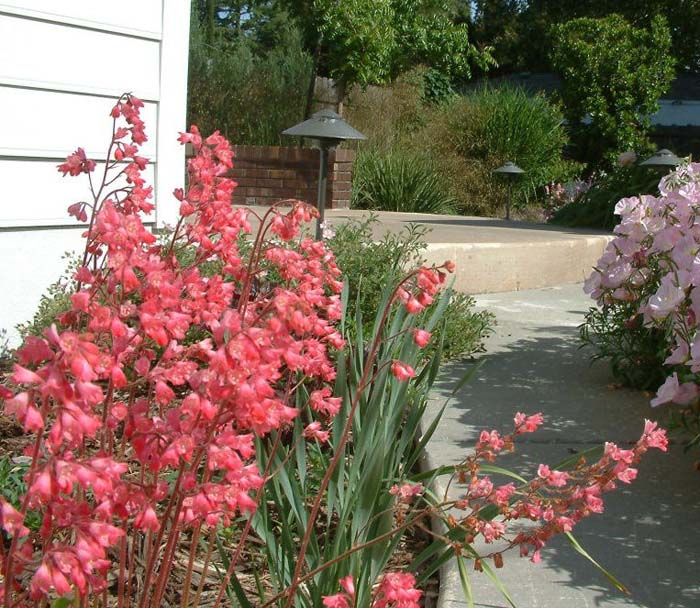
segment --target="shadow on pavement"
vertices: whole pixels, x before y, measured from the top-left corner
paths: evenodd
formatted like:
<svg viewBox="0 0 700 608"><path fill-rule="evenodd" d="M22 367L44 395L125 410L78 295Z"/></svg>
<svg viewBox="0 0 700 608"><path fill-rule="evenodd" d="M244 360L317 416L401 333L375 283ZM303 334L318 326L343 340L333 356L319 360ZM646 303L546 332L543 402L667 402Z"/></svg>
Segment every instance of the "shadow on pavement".
<svg viewBox="0 0 700 608"><path fill-rule="evenodd" d="M501 578L519 606L581 608L591 606L611 607L636 606L647 608L697 608L700 604L700 474L693 469L693 454L684 454L678 437L667 453L650 452L640 467L638 481L606 495L606 513L584 520L574 534L590 554L628 586L633 595L628 598L607 584L606 579L584 558L576 553L564 538L555 539L543 553L543 564L532 564L510 552ZM541 411L545 416L545 425L540 432L520 438L514 455L505 456L496 463L532 476L540 462L555 464L574 453L608 440L623 444L636 441L642 431L644 418L666 419L664 410L651 410L648 394L615 387L604 362L590 367L587 352L579 350L575 326L532 328L524 337L481 357L482 367L450 404L434 439L442 452L435 461L455 461L470 451L481 429L497 429L507 433L515 411L530 413ZM508 606L486 577L475 574L472 578L478 606ZM470 363L446 364L435 397L445 397Z"/></svg>

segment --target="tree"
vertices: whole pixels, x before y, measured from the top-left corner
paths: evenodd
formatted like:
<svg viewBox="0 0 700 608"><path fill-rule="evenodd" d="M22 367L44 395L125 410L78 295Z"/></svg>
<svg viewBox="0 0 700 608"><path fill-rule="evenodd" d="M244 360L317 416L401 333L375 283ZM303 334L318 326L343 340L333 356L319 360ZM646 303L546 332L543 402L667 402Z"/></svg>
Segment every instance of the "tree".
<svg viewBox="0 0 700 608"><path fill-rule="evenodd" d="M632 26L649 28L654 17L663 16L667 19L672 41L672 53L680 70L696 73L700 72L700 2L696 0L528 0L527 5L521 16L521 33L520 46L526 66L531 69L546 69L548 65L548 54L551 43L550 33L553 25L578 18L602 18L614 13L623 16Z"/></svg>
<svg viewBox="0 0 700 608"><path fill-rule="evenodd" d="M525 4L523 0L474 0L473 5L474 9L473 20L474 36L477 43L492 46L494 50L494 57L498 65L499 70L510 71L519 67L521 63L520 51L521 41L521 19Z"/></svg>
<svg viewBox="0 0 700 608"><path fill-rule="evenodd" d="M665 18L658 16L654 18L649 29L637 28L629 24L623 17L614 14L600 19L586 18L576 19L554 27L554 45L552 53L552 62L563 78L562 98L565 108L565 115L575 133L587 132L589 142L595 142L594 148L588 150L587 160L611 160L615 155L628 149L639 149L648 143L645 132L649 125L649 116L658 110L658 99L669 87L674 75L670 33ZM581 124L587 115L592 123L588 127Z"/></svg>
<svg viewBox="0 0 700 608"><path fill-rule="evenodd" d="M339 81L342 90L356 84L363 86L387 82L403 71L418 64L425 64L453 83L470 79L473 65L485 69L493 63L488 49L478 50L470 41L466 24L453 22L461 3L454 0L311 0L282 0L297 19L306 34L307 47L315 56L314 73L331 77Z"/></svg>

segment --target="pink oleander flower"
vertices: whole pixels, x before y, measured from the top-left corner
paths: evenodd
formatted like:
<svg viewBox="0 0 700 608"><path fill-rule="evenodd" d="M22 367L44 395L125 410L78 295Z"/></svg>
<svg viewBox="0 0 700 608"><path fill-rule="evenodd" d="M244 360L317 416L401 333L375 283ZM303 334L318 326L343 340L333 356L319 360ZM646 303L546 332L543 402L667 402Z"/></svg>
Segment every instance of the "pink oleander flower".
<svg viewBox="0 0 700 608"><path fill-rule="evenodd" d="M414 369L409 365L400 361L396 360L392 362L391 367L392 374L396 377L396 379L403 382L415 377L416 373Z"/></svg>
<svg viewBox="0 0 700 608"><path fill-rule="evenodd" d="M412 498L423 493L424 489L423 485L419 483L404 482L400 486L395 484L390 489L390 494L398 497L401 502L411 502Z"/></svg>
<svg viewBox="0 0 700 608"><path fill-rule="evenodd" d="M421 329L413 329L414 340L415 344L421 348L424 348L429 342L431 338L431 333L425 330Z"/></svg>

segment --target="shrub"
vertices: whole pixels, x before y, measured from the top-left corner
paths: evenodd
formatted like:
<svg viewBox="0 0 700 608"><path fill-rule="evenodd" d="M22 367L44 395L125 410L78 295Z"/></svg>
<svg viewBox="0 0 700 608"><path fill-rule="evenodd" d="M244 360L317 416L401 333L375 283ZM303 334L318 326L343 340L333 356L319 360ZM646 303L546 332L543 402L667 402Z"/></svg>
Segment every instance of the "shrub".
<svg viewBox="0 0 700 608"><path fill-rule="evenodd" d="M358 156L353 169L352 206L356 208L383 211L418 213L449 214L455 210L456 202L441 178L430 158L412 151L394 150L385 153L363 150Z"/></svg>
<svg viewBox="0 0 700 608"><path fill-rule="evenodd" d="M345 223L337 227L335 234L329 243L349 288L347 303L346 325L350 340L354 342L356 318L374 319L380 309L385 286L394 283L404 270L423 263L422 253L427 246L424 240L427 229L413 223L398 235L387 233L379 240L374 239L373 230L377 221L376 216L370 216L364 220ZM483 348L483 340L491 331L494 320L493 315L486 311L474 312L474 299L464 294L453 293L440 296L424 313L427 319L439 305L442 297L449 297L449 301L443 312L443 319L434 329L435 338L424 354L430 359L438 345L441 344L441 356L448 360L468 357Z"/></svg>
<svg viewBox="0 0 700 608"><path fill-rule="evenodd" d="M563 206L554 213L551 219L552 223L563 226L612 230L619 220L615 213L616 204L622 198L644 194L652 194L658 192L657 187L659 177L657 172L640 166L631 166L627 167L617 167L608 174L603 173L592 185L588 190L575 200Z"/></svg>
<svg viewBox="0 0 700 608"><path fill-rule="evenodd" d="M553 65L563 78L562 96L566 117L573 130L582 159L594 165L603 164L610 167L617 155L630 149L642 150L650 144L646 134L649 124L649 117L658 110L658 100L668 89L674 76L670 34L665 17L657 16L652 19L650 29L632 27L621 15L612 14L601 19L587 18L573 19L554 27L552 58ZM590 126L581 124L586 116L590 117Z"/></svg>
<svg viewBox="0 0 700 608"><path fill-rule="evenodd" d="M652 406L673 402L679 405L679 417L691 434L690 445L700 443L700 350L697 346L700 335L700 326L697 257L700 240L700 223L696 220L700 207L700 164L689 164L660 180L658 197L647 195L622 199L614 210L622 220L615 230L616 235L586 283L586 289L598 303L600 310L590 311L582 334L599 347L599 356L612 358L615 371L627 382L658 390Z"/></svg>
<svg viewBox="0 0 700 608"><path fill-rule="evenodd" d="M42 294L38 307L31 319L25 323L19 324L17 328L21 338L25 339L29 336L41 336L56 318L69 310L71 306L70 297L75 288L75 282L72 276L79 265L79 260L67 252L63 257L68 261L66 271L56 282L49 286L45 294Z"/></svg>
<svg viewBox="0 0 700 608"><path fill-rule="evenodd" d="M383 153L405 146L410 135L426 122L426 118L432 111L432 107L424 101L424 78L426 71L422 68L416 68L399 76L389 85L381 87L371 86L365 88L355 87L349 92L346 103L346 120L366 136L369 143L360 145L360 149L368 144L375 151Z"/></svg>
<svg viewBox="0 0 700 608"><path fill-rule="evenodd" d="M545 186L553 181L566 181L578 172L579 166L562 159L562 151L568 140L561 124L563 119L558 109L540 95L530 96L522 90L510 87L478 89L440 106L416 136L414 142L415 148L428 151L438 166L445 182L458 198L460 212L493 215L500 213L506 202L507 192L504 182L493 175L493 170L507 161L513 161L527 172L514 185L514 205L525 206L543 193Z"/></svg>

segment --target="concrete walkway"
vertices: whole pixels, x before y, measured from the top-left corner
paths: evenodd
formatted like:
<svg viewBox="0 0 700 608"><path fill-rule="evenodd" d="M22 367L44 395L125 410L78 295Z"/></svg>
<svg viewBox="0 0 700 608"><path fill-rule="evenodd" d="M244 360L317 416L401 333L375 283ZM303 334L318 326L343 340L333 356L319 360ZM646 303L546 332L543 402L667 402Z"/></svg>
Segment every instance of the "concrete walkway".
<svg viewBox="0 0 700 608"><path fill-rule="evenodd" d="M498 463L532 476L539 462L555 464L574 453L608 440L624 444L640 437L644 417L664 419L665 411L650 409L648 394L616 388L604 362L590 367L587 351L579 349L576 329L591 303L578 284L561 287L478 296L478 305L496 313L498 325L488 343L481 370L451 403L428 449L431 466L458 462L472 448L481 429L509 430L515 411L545 413L545 427L539 432L520 439L515 456L505 457ZM606 513L588 518L574 532L583 546L630 589L632 597L622 595L585 559L576 553L565 539L554 539L543 552L542 562L536 565L512 552L505 555L505 567L497 572L519 608L618 608L635 606L642 608L700 608L700 474L692 467L699 454L684 454L677 442L666 454L653 450L642 464L637 482L606 495ZM471 578L476 605L481 608L508 607L508 603L484 575L473 571ZM455 566L451 565L442 573L440 607L444 608L466 607ZM446 365L435 394L432 411L436 411L468 363Z"/></svg>

